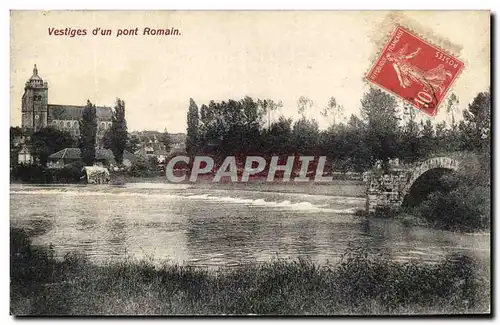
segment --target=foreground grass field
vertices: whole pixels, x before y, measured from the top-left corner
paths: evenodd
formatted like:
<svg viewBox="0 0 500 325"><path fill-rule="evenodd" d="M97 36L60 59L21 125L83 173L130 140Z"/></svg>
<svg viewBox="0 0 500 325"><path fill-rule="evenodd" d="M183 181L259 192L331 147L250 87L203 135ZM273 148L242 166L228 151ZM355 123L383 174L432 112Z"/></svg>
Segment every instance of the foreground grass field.
<svg viewBox="0 0 500 325"><path fill-rule="evenodd" d="M353 314L490 313L490 289L489 272L465 256L455 256L435 265L411 264L398 264L381 255L367 255L357 250L348 251L338 265L317 265L306 260L286 261L279 260L263 264L213 270L168 264L158 266L145 262L128 262L100 265L91 264L81 257L71 255L62 260L54 259L51 250L33 247L24 231L11 228L11 314L18 315L145 315L228 314L348 315Z"/></svg>

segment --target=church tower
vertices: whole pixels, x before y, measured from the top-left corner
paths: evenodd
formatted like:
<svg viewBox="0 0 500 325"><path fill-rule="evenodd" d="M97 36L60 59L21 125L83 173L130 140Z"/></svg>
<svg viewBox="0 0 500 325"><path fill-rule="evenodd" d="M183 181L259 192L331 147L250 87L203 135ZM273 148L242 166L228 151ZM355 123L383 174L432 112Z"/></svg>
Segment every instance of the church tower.
<svg viewBox="0 0 500 325"><path fill-rule="evenodd" d="M48 121L48 84L42 80L42 79L38 74L38 70L35 64L31 78L25 83L25 90L22 99L22 128L26 130L30 129L36 132L37 131L42 128L47 127Z"/></svg>

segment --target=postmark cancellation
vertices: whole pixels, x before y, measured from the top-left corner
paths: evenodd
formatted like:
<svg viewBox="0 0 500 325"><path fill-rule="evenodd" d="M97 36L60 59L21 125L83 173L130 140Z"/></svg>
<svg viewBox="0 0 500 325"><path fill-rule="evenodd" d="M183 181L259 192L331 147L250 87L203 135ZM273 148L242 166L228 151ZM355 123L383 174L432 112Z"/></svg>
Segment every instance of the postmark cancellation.
<svg viewBox="0 0 500 325"><path fill-rule="evenodd" d="M440 105L445 98L447 93L466 65L460 59L433 45L408 29L400 25L397 25L378 57L366 76L366 80L375 85L402 99L430 116L435 116Z"/></svg>

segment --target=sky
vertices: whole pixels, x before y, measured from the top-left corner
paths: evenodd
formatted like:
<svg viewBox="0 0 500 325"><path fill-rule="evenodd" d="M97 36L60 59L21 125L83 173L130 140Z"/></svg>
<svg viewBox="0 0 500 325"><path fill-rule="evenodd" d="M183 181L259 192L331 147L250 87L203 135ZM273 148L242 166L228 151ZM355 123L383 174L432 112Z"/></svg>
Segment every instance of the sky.
<svg viewBox="0 0 500 325"><path fill-rule="evenodd" d="M128 130L167 130L172 133L185 132L190 97L200 106L214 100L240 99L247 95L256 98L267 98L283 102L282 115L297 118L297 100L301 95L310 98L316 104L306 115L317 119L322 128L330 122L319 114L332 95L344 108L344 114L359 113L360 100L369 87L364 78L397 22L410 27L435 44L458 56L465 62L465 69L451 89L459 98L463 109L479 91L488 91L490 84L490 13L486 11L414 11L393 13L382 11L99 11L11 11L10 110L10 122L13 127L21 124L21 100L25 82L32 76L33 64L37 65L39 74L49 85L49 104L85 105L88 98L98 106L113 106L117 97L125 101ZM142 30L147 27L154 29L176 28L181 32L179 36L143 35ZM86 29L87 35L73 37L49 34L50 29ZM118 29L134 29L138 27L138 36L116 36ZM97 27L113 30L110 36L92 36L92 30ZM436 119L448 119L442 108Z"/></svg>

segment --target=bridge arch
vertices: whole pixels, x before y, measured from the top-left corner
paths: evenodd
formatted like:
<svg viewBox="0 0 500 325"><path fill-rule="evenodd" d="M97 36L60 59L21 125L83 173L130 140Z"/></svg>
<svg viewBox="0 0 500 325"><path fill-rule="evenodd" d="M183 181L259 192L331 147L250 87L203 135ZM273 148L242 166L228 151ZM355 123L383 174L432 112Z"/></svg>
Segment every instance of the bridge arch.
<svg viewBox="0 0 500 325"><path fill-rule="evenodd" d="M435 157L426 160L420 164L410 172L406 182L403 187L400 193L401 203L410 191L412 187L419 178L423 175L432 170L437 169L441 169L453 171L457 171L459 166L458 160L448 157Z"/></svg>

